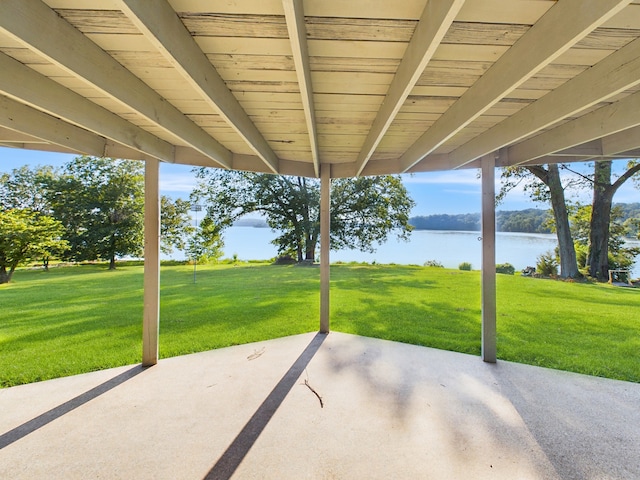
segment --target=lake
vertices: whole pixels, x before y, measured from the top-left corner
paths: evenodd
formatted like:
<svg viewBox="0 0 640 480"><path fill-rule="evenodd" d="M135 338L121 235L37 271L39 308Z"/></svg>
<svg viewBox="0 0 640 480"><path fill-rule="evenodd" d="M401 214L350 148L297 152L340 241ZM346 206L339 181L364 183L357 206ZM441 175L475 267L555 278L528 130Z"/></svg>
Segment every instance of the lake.
<svg viewBox="0 0 640 480"><path fill-rule="evenodd" d="M449 268L457 268L461 262L470 262L473 269L481 269L481 247L480 232L414 230L409 242L398 241L394 238L376 248L376 253L361 252L356 250L346 250L332 251L330 255L331 262L367 262L423 265L427 260L434 260ZM518 271L530 265L535 267L538 255L555 249L557 242L554 234L534 234L498 232L496 239L496 263L511 263ZM276 247L270 243L278 234L266 228L235 226L226 230L224 234L224 258L231 258L235 253L240 260L256 260L269 259L276 256ZM632 273L633 278L640 277L640 267L636 266ZM640 246L640 242L634 241L633 245Z"/></svg>

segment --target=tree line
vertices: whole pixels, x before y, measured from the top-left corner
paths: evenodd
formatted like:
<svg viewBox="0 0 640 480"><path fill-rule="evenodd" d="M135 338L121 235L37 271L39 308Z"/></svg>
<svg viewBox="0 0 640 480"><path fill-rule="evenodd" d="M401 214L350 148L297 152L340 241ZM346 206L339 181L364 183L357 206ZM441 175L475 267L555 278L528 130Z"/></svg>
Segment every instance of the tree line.
<svg viewBox="0 0 640 480"><path fill-rule="evenodd" d="M527 209L510 211L506 210L496 212L496 230L502 232L525 233L535 233L548 234L553 233L553 211L531 208ZM414 216L409 219L409 223L417 230L479 231L481 227L481 213L466 213L464 214L436 214L424 216ZM616 223L621 223L624 227L623 236L630 238L638 238L639 233L637 220L640 216L640 203L615 203L613 207ZM255 218L254 223L248 226L260 226L260 220Z"/></svg>
<svg viewBox="0 0 640 480"><path fill-rule="evenodd" d="M551 233L551 228L549 224L550 214L547 210L536 209L531 209L512 211L498 211L496 214L496 231L507 232L536 233ZM479 231L481 217L480 213L469 213L465 214L437 214L425 216L410 217L410 223L417 230L441 230L464 231Z"/></svg>

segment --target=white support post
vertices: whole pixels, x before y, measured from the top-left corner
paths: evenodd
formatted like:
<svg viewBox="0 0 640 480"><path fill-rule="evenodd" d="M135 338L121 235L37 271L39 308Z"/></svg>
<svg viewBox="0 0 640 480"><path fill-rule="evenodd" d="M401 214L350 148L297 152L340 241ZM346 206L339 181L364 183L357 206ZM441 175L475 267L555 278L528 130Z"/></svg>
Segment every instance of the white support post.
<svg viewBox="0 0 640 480"><path fill-rule="evenodd" d="M159 308L160 266L160 259L159 255L160 245L160 205L159 182L159 160L146 160L145 165L145 194L144 247L144 300L143 323L143 351L142 366L154 366L158 361Z"/></svg>
<svg viewBox="0 0 640 480"><path fill-rule="evenodd" d="M320 333L328 333L330 329L330 316L329 312L330 302L330 258L329 254L330 248L330 181L331 168L330 164L321 164L321 194L320 217L320 275L321 279L320 312Z"/></svg>
<svg viewBox="0 0 640 480"><path fill-rule="evenodd" d="M482 272L482 341L481 354L484 362L495 363L497 358L496 339L496 280L495 257L495 177L495 155L491 153L481 158L482 181Z"/></svg>

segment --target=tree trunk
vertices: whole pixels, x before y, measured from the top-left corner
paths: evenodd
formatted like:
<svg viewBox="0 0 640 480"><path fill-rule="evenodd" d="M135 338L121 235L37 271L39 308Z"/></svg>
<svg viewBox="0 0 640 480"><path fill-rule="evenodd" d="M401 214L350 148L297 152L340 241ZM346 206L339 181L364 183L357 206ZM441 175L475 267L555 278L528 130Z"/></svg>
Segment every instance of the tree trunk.
<svg viewBox="0 0 640 480"><path fill-rule="evenodd" d="M0 266L0 284L2 284L9 283L11 279L11 275L7 271L5 266L3 265L4 266Z"/></svg>
<svg viewBox="0 0 640 480"><path fill-rule="evenodd" d="M310 235L307 235L306 241L305 256L305 260L313 262L315 259L315 243L311 237Z"/></svg>
<svg viewBox="0 0 640 480"><path fill-rule="evenodd" d="M567 210L565 200L564 190L561 183L558 166L551 163L548 167L548 184L554 216L559 249L560 263L560 277L565 278L575 278L580 276L578 268L574 242L571 234Z"/></svg>
<svg viewBox="0 0 640 480"><path fill-rule="evenodd" d="M109 270L114 270L116 269L115 256L116 255L113 255L110 257Z"/></svg>
<svg viewBox="0 0 640 480"><path fill-rule="evenodd" d="M564 190L561 183L559 169L556 164L549 164L547 170L540 166L525 167L532 173L542 181L549 188L551 205L553 210L556 229L556 234L558 242L561 269L560 276L564 278L574 278L579 276L575 247L571 233L565 199Z"/></svg>
<svg viewBox="0 0 640 480"><path fill-rule="evenodd" d="M609 232L612 202L613 194L616 190L611 187L611 181L612 161L603 161L601 162L595 162L593 198L590 226L589 245L589 251L587 260L587 264L590 276L600 281L604 281L608 280L608 272L609 266L608 253Z"/></svg>
<svg viewBox="0 0 640 480"><path fill-rule="evenodd" d="M4 265L0 266L0 284L5 284L10 282L12 278L12 276L15 270L14 266L11 267L9 271L7 271L6 267L7 266Z"/></svg>

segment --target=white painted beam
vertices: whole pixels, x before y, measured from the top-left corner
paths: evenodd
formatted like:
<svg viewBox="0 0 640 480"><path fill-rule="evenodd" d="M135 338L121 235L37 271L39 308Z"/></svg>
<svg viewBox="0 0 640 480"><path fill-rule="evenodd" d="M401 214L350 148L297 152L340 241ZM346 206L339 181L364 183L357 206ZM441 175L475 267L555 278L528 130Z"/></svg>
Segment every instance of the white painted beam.
<svg viewBox="0 0 640 480"><path fill-rule="evenodd" d="M70 124L4 96L0 96L0 126L64 147L83 154L95 156L104 156L106 143L105 139L91 132Z"/></svg>
<svg viewBox="0 0 640 480"><path fill-rule="evenodd" d="M484 362L495 363L497 359L496 326L496 273L495 248L496 230L495 223L496 219L495 212L495 157L492 153L481 158L482 184L482 213L481 217L482 255L482 336L481 355Z"/></svg>
<svg viewBox="0 0 640 480"><path fill-rule="evenodd" d="M20 101L60 118L150 156L169 162L174 162L174 151L173 146L146 131L85 98L6 55L0 52L0 69L3 73L0 77L0 91Z"/></svg>
<svg viewBox="0 0 640 480"><path fill-rule="evenodd" d="M257 128L193 38L167 0L156 0L152 2L145 0L121 0L122 9L129 18L200 94L227 122L247 143L274 173L278 173L278 158Z"/></svg>
<svg viewBox="0 0 640 480"><path fill-rule="evenodd" d="M160 295L160 200L159 177L159 162L155 160L146 160L145 165L145 213L144 224L144 289L143 300L144 304L143 311L143 351L142 366L154 366L158 362Z"/></svg>
<svg viewBox="0 0 640 480"><path fill-rule="evenodd" d="M320 333L328 333L330 330L330 199L331 167L330 163L321 165L321 190L320 233L321 237L320 248L320 253L321 257L320 262L321 290L320 299Z"/></svg>
<svg viewBox="0 0 640 480"><path fill-rule="evenodd" d="M464 0L440 0L438 1L428 1L422 13L420 20L390 85L385 98L375 118L371 128L357 157L356 175L360 175L400 109L413 88L419 79L453 21L464 4Z"/></svg>
<svg viewBox="0 0 640 480"><path fill-rule="evenodd" d="M596 139L588 142L565 149L554 153L553 156L588 156L592 157L597 156L602 156L603 154L602 143L600 139Z"/></svg>
<svg viewBox="0 0 640 480"><path fill-rule="evenodd" d="M316 177L320 176L320 166L314 102L312 81L308 50L306 30L302 0L283 0L283 5L298 81L310 142L311 153Z"/></svg>
<svg viewBox="0 0 640 480"><path fill-rule="evenodd" d="M603 153L604 156L615 155L624 152L626 152L640 148L640 125L602 138L601 140Z"/></svg>
<svg viewBox="0 0 640 480"><path fill-rule="evenodd" d="M4 127L0 127L0 142L9 143L17 143L34 142L38 141L35 137L9 129Z"/></svg>
<svg viewBox="0 0 640 480"><path fill-rule="evenodd" d="M0 4L0 30L20 42L29 46L57 65L77 76L141 114L154 123L180 138L193 147L211 158L220 166L229 168L232 154L213 138L147 85L139 79L40 0L32 0L28 2L21 0L3 0Z"/></svg>
<svg viewBox="0 0 640 480"><path fill-rule="evenodd" d="M640 91L612 104L602 107L581 117L509 147L507 151L508 165L516 165L600 138L640 125Z"/></svg>
<svg viewBox="0 0 640 480"><path fill-rule="evenodd" d="M452 163L462 166L466 163L521 139L549 126L562 119L571 116L611 97L640 84L640 38L608 56L591 68L578 75L546 95L450 153Z"/></svg>
<svg viewBox="0 0 640 480"><path fill-rule="evenodd" d="M630 0L563 0L558 2L526 33L494 63L492 67L467 90L401 157L402 170L406 171L453 136L496 103L563 53L596 28L618 13L629 4Z"/></svg>

